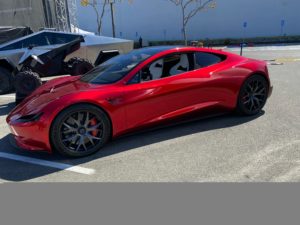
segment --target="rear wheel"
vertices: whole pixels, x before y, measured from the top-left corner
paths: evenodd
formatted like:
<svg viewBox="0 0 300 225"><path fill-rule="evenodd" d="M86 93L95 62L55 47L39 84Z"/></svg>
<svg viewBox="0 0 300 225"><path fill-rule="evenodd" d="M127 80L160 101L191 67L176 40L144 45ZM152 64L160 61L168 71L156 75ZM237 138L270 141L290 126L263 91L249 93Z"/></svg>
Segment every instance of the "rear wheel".
<svg viewBox="0 0 300 225"><path fill-rule="evenodd" d="M110 137L111 127L109 119L104 111L94 106L85 104L79 104L71 107L65 110L57 116L53 123L50 136L52 145L56 151L63 155L71 157L81 157L89 155L98 151L106 144Z"/></svg>
<svg viewBox="0 0 300 225"><path fill-rule="evenodd" d="M5 94L9 92L13 89L13 79L12 75L8 70L4 68L0 68L0 94Z"/></svg>
<svg viewBox="0 0 300 225"><path fill-rule="evenodd" d="M268 96L268 84L266 80L263 76L259 75L253 75L246 80L241 88L238 99L237 109L241 114L250 116L258 114L261 111L265 104Z"/></svg>

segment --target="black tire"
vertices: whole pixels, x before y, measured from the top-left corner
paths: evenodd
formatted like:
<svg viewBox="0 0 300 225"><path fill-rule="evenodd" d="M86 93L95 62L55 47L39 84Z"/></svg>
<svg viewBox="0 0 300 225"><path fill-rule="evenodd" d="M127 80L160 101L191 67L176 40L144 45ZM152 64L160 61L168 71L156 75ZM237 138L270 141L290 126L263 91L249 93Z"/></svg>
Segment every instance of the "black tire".
<svg viewBox="0 0 300 225"><path fill-rule="evenodd" d="M13 88L13 78L11 72L8 70L4 68L0 68L0 92L1 96L3 94L9 93Z"/></svg>
<svg viewBox="0 0 300 225"><path fill-rule="evenodd" d="M237 108L238 113L239 113L246 116L252 116L258 114L262 109L265 105L268 97L268 90L269 88L267 80L261 75L253 75L247 79L242 86L238 97Z"/></svg>
<svg viewBox="0 0 300 225"><path fill-rule="evenodd" d="M25 95L21 95L20 93L16 92L15 97L15 104L17 105L21 103L27 96Z"/></svg>
<svg viewBox="0 0 300 225"><path fill-rule="evenodd" d="M50 136L51 144L55 151L65 156L72 157L81 157L89 155L94 153L98 151L107 143L110 138L111 134L111 128L110 121L108 117L104 111L97 107L92 105L86 104L79 104L70 107L61 112L55 119L52 124L50 132Z"/></svg>
<svg viewBox="0 0 300 225"><path fill-rule="evenodd" d="M40 86L42 85L42 81L38 74L32 71L28 71L23 71L18 73L15 77L15 85L16 93L17 91L20 95L27 96L29 95Z"/></svg>
<svg viewBox="0 0 300 225"><path fill-rule="evenodd" d="M75 57L77 58L71 58L67 63L67 71L70 75L75 76L82 75L88 72L94 68L94 65L93 67L92 63L85 59L79 58Z"/></svg>

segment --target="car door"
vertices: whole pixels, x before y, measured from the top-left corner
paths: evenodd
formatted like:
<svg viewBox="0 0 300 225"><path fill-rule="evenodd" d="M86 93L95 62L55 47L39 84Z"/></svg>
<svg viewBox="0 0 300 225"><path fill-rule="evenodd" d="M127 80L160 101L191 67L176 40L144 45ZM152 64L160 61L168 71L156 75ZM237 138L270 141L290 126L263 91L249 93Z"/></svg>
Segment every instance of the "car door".
<svg viewBox="0 0 300 225"><path fill-rule="evenodd" d="M204 57L206 59L201 59L200 55L196 55L196 53L186 53L182 54L170 55L162 59L156 61L141 70L133 79L133 84L128 84L124 89L124 99L126 103L126 117L128 129L141 126L152 123L179 116L218 104L214 99L221 97L224 92L216 88L211 71L213 68L209 67L222 61L221 57L213 56L208 60ZM138 81L137 77L141 77L141 82ZM162 73L160 78L159 74L161 69ZM147 72L142 70L148 70Z"/></svg>
<svg viewBox="0 0 300 225"><path fill-rule="evenodd" d="M126 118L128 129L145 125L151 123L159 122L170 117L173 112L185 106L184 99L176 90L179 84L177 80L179 76L187 74L192 67L191 56L188 54L173 54L157 60L143 68L132 80L132 81L124 87L124 100L126 103Z"/></svg>
<svg viewBox="0 0 300 225"><path fill-rule="evenodd" d="M173 84L174 87L177 91L175 95L175 99L179 99L182 101L179 107L186 108L187 112L204 108L214 103L217 95L223 94L216 88L215 83L215 79L214 72L218 68L214 66L223 60L220 57L209 53L201 52L193 52L193 66L192 70L187 73L180 76L178 78Z"/></svg>

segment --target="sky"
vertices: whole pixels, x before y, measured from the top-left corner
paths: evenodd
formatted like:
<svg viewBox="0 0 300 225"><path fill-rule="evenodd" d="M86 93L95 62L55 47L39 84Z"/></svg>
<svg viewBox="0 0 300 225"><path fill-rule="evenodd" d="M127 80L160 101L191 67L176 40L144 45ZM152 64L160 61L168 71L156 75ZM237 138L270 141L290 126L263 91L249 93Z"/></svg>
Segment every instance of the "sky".
<svg viewBox="0 0 300 225"><path fill-rule="evenodd" d="M196 39L237 38L250 37L273 36L278 36L282 34L291 35L300 35L300 27L298 24L300 21L300 0L216 0L218 7L200 13L191 20L188 26L188 35L189 39ZM115 9L116 31L118 37L137 40L140 36L147 40L177 40L182 38L181 14L179 6L178 8L168 0L133 0L133 4L129 4L125 1L122 3L116 0ZM79 0L78 0L78 15L80 28L90 31L96 32L96 15L91 7L82 7ZM103 21L103 30L102 34L106 36L112 36L110 8L106 7L106 15Z"/></svg>

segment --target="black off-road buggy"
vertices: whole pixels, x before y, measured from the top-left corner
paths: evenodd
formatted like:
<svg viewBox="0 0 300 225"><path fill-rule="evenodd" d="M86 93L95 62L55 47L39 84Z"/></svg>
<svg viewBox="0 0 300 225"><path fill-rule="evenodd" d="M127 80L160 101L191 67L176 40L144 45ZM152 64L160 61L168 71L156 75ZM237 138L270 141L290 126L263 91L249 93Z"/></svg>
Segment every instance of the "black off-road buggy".
<svg viewBox="0 0 300 225"><path fill-rule="evenodd" d="M45 50L37 48L31 45L20 60L17 72L14 77L14 84L16 92L16 102L17 104L21 101L43 83L40 77L44 77L68 74L73 75L80 75L84 74L93 68L92 64L86 60L81 58L72 58L66 62L64 60L67 56L80 48L80 43L85 40L81 37L57 48L50 50Z"/></svg>

